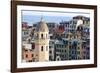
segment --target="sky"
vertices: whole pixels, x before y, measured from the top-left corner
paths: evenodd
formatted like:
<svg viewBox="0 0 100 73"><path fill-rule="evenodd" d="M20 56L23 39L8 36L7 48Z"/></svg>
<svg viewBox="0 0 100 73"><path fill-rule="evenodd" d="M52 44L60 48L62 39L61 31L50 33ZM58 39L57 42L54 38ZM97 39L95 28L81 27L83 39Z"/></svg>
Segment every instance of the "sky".
<svg viewBox="0 0 100 73"><path fill-rule="evenodd" d="M90 17L88 13L80 13L76 12L78 13L68 12L56 12L42 11L29 11L26 10L22 11L22 22L26 22L30 25L31 25L40 21L42 17L44 21L47 22L51 22L58 23L62 21L68 21L72 19L72 17L80 15L87 17Z"/></svg>

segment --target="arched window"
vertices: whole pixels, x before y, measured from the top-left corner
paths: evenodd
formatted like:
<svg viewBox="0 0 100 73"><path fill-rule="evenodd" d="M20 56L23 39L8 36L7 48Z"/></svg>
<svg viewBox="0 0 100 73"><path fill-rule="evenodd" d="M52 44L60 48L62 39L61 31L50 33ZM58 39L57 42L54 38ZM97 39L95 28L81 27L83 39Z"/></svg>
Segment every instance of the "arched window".
<svg viewBox="0 0 100 73"><path fill-rule="evenodd" d="M37 38L39 38L39 35L37 33Z"/></svg>
<svg viewBox="0 0 100 73"><path fill-rule="evenodd" d="M26 58L28 58L28 55L26 53Z"/></svg>
<svg viewBox="0 0 100 73"><path fill-rule="evenodd" d="M46 38L48 38L48 35L46 33Z"/></svg>
<svg viewBox="0 0 100 73"><path fill-rule="evenodd" d="M31 39L28 39L29 44L31 41Z"/></svg>
<svg viewBox="0 0 100 73"><path fill-rule="evenodd" d="M43 51L43 46L41 46L41 51Z"/></svg>
<svg viewBox="0 0 100 73"><path fill-rule="evenodd" d="M41 34L41 38L43 39L43 34Z"/></svg>
<svg viewBox="0 0 100 73"><path fill-rule="evenodd" d="M35 49L35 43L32 44L32 49Z"/></svg>
<svg viewBox="0 0 100 73"><path fill-rule="evenodd" d="M46 51L48 51L48 46L46 46Z"/></svg>

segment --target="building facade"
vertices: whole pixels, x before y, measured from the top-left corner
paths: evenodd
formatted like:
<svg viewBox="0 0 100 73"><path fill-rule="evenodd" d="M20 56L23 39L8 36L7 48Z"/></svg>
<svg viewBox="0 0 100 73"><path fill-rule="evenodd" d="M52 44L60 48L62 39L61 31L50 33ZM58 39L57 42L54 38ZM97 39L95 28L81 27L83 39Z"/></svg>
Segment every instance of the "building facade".
<svg viewBox="0 0 100 73"><path fill-rule="evenodd" d="M88 17L80 16L76 16L74 17L70 20L69 21L65 21L59 22L59 24L51 22L47 23L46 22L42 20L39 22L35 24L31 27L29 29L29 27L26 23L22 23L24 24L22 30L22 45L24 48L22 51L22 57L23 61L28 62L35 62L52 61L56 61L73 60L77 60L90 59L90 19Z"/></svg>

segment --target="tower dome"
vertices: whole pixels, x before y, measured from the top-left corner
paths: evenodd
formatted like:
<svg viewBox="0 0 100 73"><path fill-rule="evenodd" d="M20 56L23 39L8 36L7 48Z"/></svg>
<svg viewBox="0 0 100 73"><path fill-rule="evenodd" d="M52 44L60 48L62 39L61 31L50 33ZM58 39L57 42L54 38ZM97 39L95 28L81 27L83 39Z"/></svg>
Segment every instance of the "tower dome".
<svg viewBox="0 0 100 73"><path fill-rule="evenodd" d="M48 28L47 24L43 21L43 19L41 19L41 20L38 24L36 30L36 31L47 32L49 31Z"/></svg>
<svg viewBox="0 0 100 73"><path fill-rule="evenodd" d="M77 22L76 29L80 26L83 26L83 20L79 19Z"/></svg>

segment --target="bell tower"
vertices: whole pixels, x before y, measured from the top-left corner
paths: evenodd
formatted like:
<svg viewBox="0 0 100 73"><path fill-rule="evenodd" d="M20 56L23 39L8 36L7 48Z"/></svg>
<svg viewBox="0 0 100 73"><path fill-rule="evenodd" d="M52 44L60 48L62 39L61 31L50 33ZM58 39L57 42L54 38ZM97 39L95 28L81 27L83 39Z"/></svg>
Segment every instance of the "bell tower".
<svg viewBox="0 0 100 73"><path fill-rule="evenodd" d="M49 61L49 32L47 24L43 21L43 18L41 18L41 20L38 24L36 28L35 35L35 57L37 61Z"/></svg>

